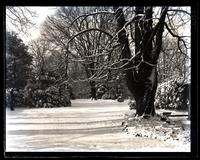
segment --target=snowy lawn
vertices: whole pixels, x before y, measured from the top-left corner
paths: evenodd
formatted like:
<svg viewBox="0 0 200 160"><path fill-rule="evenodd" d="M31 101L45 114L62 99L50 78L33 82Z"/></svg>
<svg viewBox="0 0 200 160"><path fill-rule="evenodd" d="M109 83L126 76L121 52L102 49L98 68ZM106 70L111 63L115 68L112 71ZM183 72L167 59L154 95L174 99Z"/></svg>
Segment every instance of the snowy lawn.
<svg viewBox="0 0 200 160"><path fill-rule="evenodd" d="M113 100L99 100L95 101L82 99L78 100L72 100L72 107L26 109L22 108L17 109L14 111L6 110L6 151L22 151L29 152L36 151L40 152L50 151L54 152L83 151L96 152L100 151L109 152L113 151L115 152L119 151L128 152L149 152L147 151L160 152L166 151L173 152L188 152L190 151L189 129L182 130L179 123L186 120L179 119L169 126L156 117L150 121L140 120L132 118L134 111L130 111L126 101L121 103ZM171 137L175 131L176 138L171 138ZM162 131L164 127L166 131Z"/></svg>

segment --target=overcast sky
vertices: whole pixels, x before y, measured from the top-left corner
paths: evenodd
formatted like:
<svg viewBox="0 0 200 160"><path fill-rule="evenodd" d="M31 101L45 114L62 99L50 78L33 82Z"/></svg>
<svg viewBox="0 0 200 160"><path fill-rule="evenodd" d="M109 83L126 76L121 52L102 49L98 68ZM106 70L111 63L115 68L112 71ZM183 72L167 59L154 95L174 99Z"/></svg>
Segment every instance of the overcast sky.
<svg viewBox="0 0 200 160"><path fill-rule="evenodd" d="M35 11L36 12L38 16L35 18L31 19L36 25L29 29L28 32L30 34L26 35L24 33L20 33L19 35L25 43L28 43L30 40L35 39L38 37L40 32L39 33L39 28L42 23L43 23L47 16L51 15L55 13L56 7L29 7L27 8L31 10L31 11ZM9 21L10 20L6 21L6 29L9 31L14 31L18 33L18 31L14 28L12 24L11 25Z"/></svg>
<svg viewBox="0 0 200 160"><path fill-rule="evenodd" d="M31 32L31 35L33 39L37 37L38 37L39 33L39 28L40 26L44 21L47 16L52 14L55 13L55 7L30 7L31 9L32 10L37 12L38 16L38 17L34 19L34 21L36 24L36 26L32 28L30 32Z"/></svg>
<svg viewBox="0 0 200 160"><path fill-rule="evenodd" d="M38 17L31 20L36 24L36 26L31 28L31 29L28 30L29 36L27 35L22 34L24 33L19 34L20 38L24 39L23 40L26 44L32 39L36 39L39 35L40 34L39 30L40 26L44 21L47 16L50 15L54 14L57 8L56 6L52 7L35 7L31 6L33 7L28 7L30 10L35 11L38 15ZM191 33L190 27L190 23L188 23L188 26L184 26L187 28L183 28L184 32L180 31L185 35L190 36L190 31ZM16 31L16 29L14 29L12 25L8 24L10 23L8 21L6 25L7 30L12 30ZM183 8L190 12L190 8L189 7Z"/></svg>

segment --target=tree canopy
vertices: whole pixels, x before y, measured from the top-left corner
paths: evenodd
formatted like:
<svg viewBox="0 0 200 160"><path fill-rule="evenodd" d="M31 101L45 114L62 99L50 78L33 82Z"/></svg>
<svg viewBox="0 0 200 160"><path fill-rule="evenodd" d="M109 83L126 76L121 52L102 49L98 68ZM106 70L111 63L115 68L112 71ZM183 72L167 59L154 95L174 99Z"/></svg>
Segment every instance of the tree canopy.
<svg viewBox="0 0 200 160"><path fill-rule="evenodd" d="M27 80L31 78L31 71L32 57L28 51L28 46L25 45L22 40L18 37L16 33L12 32L7 32L6 35L6 88L24 88L24 87L26 84Z"/></svg>

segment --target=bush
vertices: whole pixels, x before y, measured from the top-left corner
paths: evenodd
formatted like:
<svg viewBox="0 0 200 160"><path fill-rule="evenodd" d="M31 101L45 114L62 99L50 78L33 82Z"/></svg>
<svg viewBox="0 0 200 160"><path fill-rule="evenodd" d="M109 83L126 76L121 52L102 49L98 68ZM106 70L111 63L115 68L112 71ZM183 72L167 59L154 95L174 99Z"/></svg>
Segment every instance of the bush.
<svg viewBox="0 0 200 160"><path fill-rule="evenodd" d="M129 107L130 110L136 109L136 101L131 99L130 98L128 103Z"/></svg>
<svg viewBox="0 0 200 160"><path fill-rule="evenodd" d="M124 98L122 96L118 96L117 101L120 102L124 102Z"/></svg>
<svg viewBox="0 0 200 160"><path fill-rule="evenodd" d="M101 98L105 100L106 99L111 99L111 97L109 93L104 93L106 94L103 94Z"/></svg>
<svg viewBox="0 0 200 160"><path fill-rule="evenodd" d="M181 77L177 77L163 83L158 86L155 98L155 105L157 108L166 109L173 109L184 110L188 109L189 95L188 95L190 84L184 84L184 79Z"/></svg>
<svg viewBox="0 0 200 160"><path fill-rule="evenodd" d="M46 108L55 107L67 106L71 106L70 96L70 92L68 88L66 87L62 87L61 91L59 88L61 87L57 86L51 86L45 89L35 88L34 87L30 85L29 87L25 87L25 89L23 90L19 90L15 89L14 93L14 97L13 102L15 105L15 107L42 107ZM6 106L9 107L11 101L9 92L7 89L6 96Z"/></svg>

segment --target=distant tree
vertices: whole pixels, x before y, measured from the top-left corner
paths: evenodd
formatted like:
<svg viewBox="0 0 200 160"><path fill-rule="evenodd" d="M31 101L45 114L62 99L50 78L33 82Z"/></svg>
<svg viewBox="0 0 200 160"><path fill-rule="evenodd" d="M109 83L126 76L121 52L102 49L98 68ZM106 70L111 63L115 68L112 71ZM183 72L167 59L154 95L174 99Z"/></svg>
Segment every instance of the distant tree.
<svg viewBox="0 0 200 160"><path fill-rule="evenodd" d="M66 73L64 77L63 75L63 80L67 80L68 78L72 79L71 74L67 74L68 67L68 63L79 62L82 66L84 68L84 72L82 72L85 76L83 79L89 83L91 91L91 98L96 99L96 80L90 77L95 77L97 72L101 72L101 69L96 69L101 67L101 61L104 61L104 54L98 56L99 52L101 54L105 47L109 38L110 38L106 31L109 30L114 32L113 24L104 23L110 21L115 17L109 14L97 15L88 19L83 17L83 19L80 18L76 19L78 16L85 15L91 12L95 12L96 10L107 10L109 7L89 7L91 8L85 7L61 7L54 16L48 17L43 25L43 30L42 35L45 39L51 43L55 44L61 48L62 52L59 53L64 55L63 60L65 60L61 65L65 66ZM72 39L70 38L83 30L91 28L98 28L86 33L76 37ZM70 45L70 49L67 48L67 41L71 41ZM105 29L104 33L100 32ZM77 80L78 76L74 79ZM108 11L104 11L105 14Z"/></svg>
<svg viewBox="0 0 200 160"><path fill-rule="evenodd" d="M28 51L28 48L23 42L17 35L16 33L12 32L7 32L6 35L6 88L24 88L27 82L27 80L31 78L31 71L32 57Z"/></svg>
<svg viewBox="0 0 200 160"><path fill-rule="evenodd" d="M39 39L31 41L30 46L30 50L31 54L33 57L33 70L34 76L36 79L40 79L41 75L44 75L45 74L47 70L46 63L46 58L49 51L49 46L47 42L42 40L43 39Z"/></svg>
<svg viewBox="0 0 200 160"><path fill-rule="evenodd" d="M161 83L175 76L184 77L184 81L187 81L188 77L190 74L190 65L188 62L190 61L190 57L187 53L186 55L187 52L182 45L180 46L184 52L185 53L180 52L180 51L176 43L177 43L176 38L171 37L170 35L167 35L162 38L164 39L160 56L158 63L158 83Z"/></svg>

